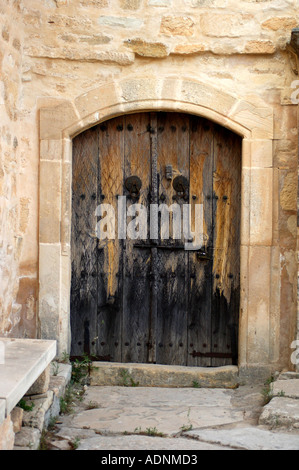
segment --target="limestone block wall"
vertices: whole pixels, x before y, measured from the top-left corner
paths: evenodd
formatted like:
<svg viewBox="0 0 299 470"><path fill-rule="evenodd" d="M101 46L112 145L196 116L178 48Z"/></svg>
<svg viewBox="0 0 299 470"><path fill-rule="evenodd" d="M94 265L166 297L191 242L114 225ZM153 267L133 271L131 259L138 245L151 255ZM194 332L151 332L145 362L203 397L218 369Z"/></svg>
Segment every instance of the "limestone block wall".
<svg viewBox="0 0 299 470"><path fill-rule="evenodd" d="M0 5L1 122L0 199L1 216L0 257L0 302L1 312L0 335L36 336L40 333L40 316L44 312L37 312L38 283L39 185L39 157L52 162L61 177L58 163L61 143L55 135L55 121L49 124L54 129L50 147L45 141L39 148L39 111L67 103L76 120L84 110L84 96L92 90L105 85L108 103L109 84L137 77L148 78L148 88L152 82L166 77L187 80L198 80L233 97L238 105L231 111L231 103L219 102L218 97L210 95L207 106L222 113L225 119L227 110L250 127L255 127L255 138L260 144L253 143L244 184L253 181L252 194L264 187L266 196L257 200L252 206L250 247L243 248L251 253L250 276L268 276L270 292L260 292L258 280L251 284L249 299L251 309L256 311L256 318L251 318L248 328L250 346L258 352L250 359L257 364L265 352L255 339L256 327L264 314L268 334L277 348L269 353L270 360L285 367L290 365L290 341L296 335L297 288L296 230L297 222L297 107L291 102L291 84L296 78L298 63L287 47L292 31L299 23L298 0L8 0ZM140 88L137 81L122 92L125 100L140 97L139 106L142 110L142 98L149 90ZM59 238L61 214L58 207L51 236ZM260 125L268 118L274 126L273 135ZM263 311L263 295L271 297L271 307ZM175 97L176 90L160 90L169 96ZM96 112L98 98L95 93L93 107ZM255 225L257 220L264 220L264 234L260 223ZM200 92L196 101L201 101Z"/></svg>
<svg viewBox="0 0 299 470"><path fill-rule="evenodd" d="M34 207L36 207L36 191L37 165L31 165L30 154L30 138L26 130L25 116L29 112L23 107L22 80L23 48L24 33L21 2L15 1L5 1L0 4L0 149L0 296L0 333L5 334L30 336L36 333L36 265L37 249L35 245L29 253L27 245L32 245L30 239L36 231L36 216L34 219ZM32 232L28 230L30 225Z"/></svg>
<svg viewBox="0 0 299 470"><path fill-rule="evenodd" d="M297 257L298 269L297 274L298 272L297 281L297 346L297 351L299 348L299 186L298 184L298 188L297 209ZM296 370L299 372L299 358L297 358ZM298 130L299 128L299 105L298 107ZM298 182L299 180L299 165L298 167ZM299 160L299 149L298 151L298 162ZM299 139L298 137L298 141L299 143Z"/></svg>

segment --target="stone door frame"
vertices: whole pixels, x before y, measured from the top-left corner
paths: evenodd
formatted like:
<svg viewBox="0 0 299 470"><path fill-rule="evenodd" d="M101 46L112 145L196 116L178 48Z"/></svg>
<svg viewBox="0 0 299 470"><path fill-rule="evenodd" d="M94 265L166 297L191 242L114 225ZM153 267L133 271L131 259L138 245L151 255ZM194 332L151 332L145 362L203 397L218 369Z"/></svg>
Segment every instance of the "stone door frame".
<svg viewBox="0 0 299 470"><path fill-rule="evenodd" d="M242 137L241 228L240 292L241 296L239 331L239 369L271 370L279 363L280 313L279 301L280 277L272 267L279 265L279 247L275 245L273 234L273 216L277 202L273 197L273 109L252 96L247 100L193 79L179 79L171 77L153 78L135 76L105 84L78 97L71 101L53 100L50 107L40 108L39 251L39 309L38 314L41 339L58 339L58 355L70 351L70 311L71 255L70 251L71 213L72 138L88 128L119 115L147 111L171 111L199 115L231 130Z"/></svg>

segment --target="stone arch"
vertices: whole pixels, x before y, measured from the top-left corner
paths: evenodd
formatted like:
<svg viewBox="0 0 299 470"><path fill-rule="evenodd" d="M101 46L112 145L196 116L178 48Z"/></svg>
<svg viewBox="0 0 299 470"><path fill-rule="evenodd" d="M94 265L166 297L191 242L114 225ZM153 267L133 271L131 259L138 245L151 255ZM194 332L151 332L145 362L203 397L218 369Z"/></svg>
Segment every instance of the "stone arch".
<svg viewBox="0 0 299 470"><path fill-rule="evenodd" d="M39 227L39 316L41 337L58 340L58 353L69 350L70 340L69 312L70 282L71 181L72 138L86 129L118 115L142 111L159 110L182 112L199 115L233 131L243 137L242 166L241 239L241 307L239 365L246 367L257 362L256 351L251 350L248 338L248 331L255 306L248 303L250 259L252 247L270 249L272 242L272 170L273 110L257 97L241 98L205 83L189 78L180 79L172 77L157 78L139 77L131 77L104 84L77 97L72 101L64 101L58 100L50 107L40 109L40 204ZM279 326L277 322L274 336L269 334L269 322L263 321L270 316L270 297L263 302L264 315L256 329L258 336L254 341L266 367L278 359L277 340ZM252 194L259 198L260 204L258 210L254 208ZM268 277L264 278L262 289L268 291ZM271 261L270 254L267 250L269 268ZM268 184L269 191L265 191L265 184ZM270 338L265 342L265 335Z"/></svg>
<svg viewBox="0 0 299 470"><path fill-rule="evenodd" d="M204 83L195 80L170 78L152 79L144 77L115 81L102 85L83 94L71 101L59 102L50 108L41 108L40 113L40 139L45 140L72 137L102 120L106 120L119 114L158 109L180 111L200 115L208 119L212 120L246 138L273 138L273 110L253 97L249 100L242 99Z"/></svg>

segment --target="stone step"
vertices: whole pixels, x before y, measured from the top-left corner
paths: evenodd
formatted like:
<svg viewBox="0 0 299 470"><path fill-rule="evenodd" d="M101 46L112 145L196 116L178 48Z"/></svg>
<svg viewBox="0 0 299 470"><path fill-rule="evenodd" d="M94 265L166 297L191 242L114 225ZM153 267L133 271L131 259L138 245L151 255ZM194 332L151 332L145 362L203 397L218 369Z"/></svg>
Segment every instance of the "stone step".
<svg viewBox="0 0 299 470"><path fill-rule="evenodd" d="M212 368L198 367L172 366L155 364L114 363L106 362L93 362L91 368L90 377L91 385L108 386L128 386L153 387L182 388L187 387L222 388L233 389L238 386L238 366L210 367Z"/></svg>
<svg viewBox="0 0 299 470"><path fill-rule="evenodd" d="M271 393L273 396L284 397L299 399L299 380L297 379L285 379L281 380L278 380L272 383L271 386Z"/></svg>
<svg viewBox="0 0 299 470"><path fill-rule="evenodd" d="M295 429L299 429L299 400L297 399L285 397L274 397L264 408L260 417L259 422L261 425L265 425L269 426L274 429L282 428Z"/></svg>
<svg viewBox="0 0 299 470"><path fill-rule="evenodd" d="M290 380L299 379L299 372L285 371L287 372L283 372L279 375L278 380Z"/></svg>

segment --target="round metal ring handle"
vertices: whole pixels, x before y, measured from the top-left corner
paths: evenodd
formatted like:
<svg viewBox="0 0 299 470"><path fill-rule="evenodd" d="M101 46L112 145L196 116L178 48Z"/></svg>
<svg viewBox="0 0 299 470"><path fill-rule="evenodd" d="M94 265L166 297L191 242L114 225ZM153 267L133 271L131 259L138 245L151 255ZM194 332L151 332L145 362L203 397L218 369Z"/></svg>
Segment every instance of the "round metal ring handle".
<svg viewBox="0 0 299 470"><path fill-rule="evenodd" d="M185 176L180 175L176 177L175 177L172 184L175 191L177 192L178 196L184 198L188 196L189 184L189 182Z"/></svg>
<svg viewBox="0 0 299 470"><path fill-rule="evenodd" d="M140 190L142 186L142 182L138 176L129 176L125 181L125 186L128 191L133 198L138 198L140 195Z"/></svg>

